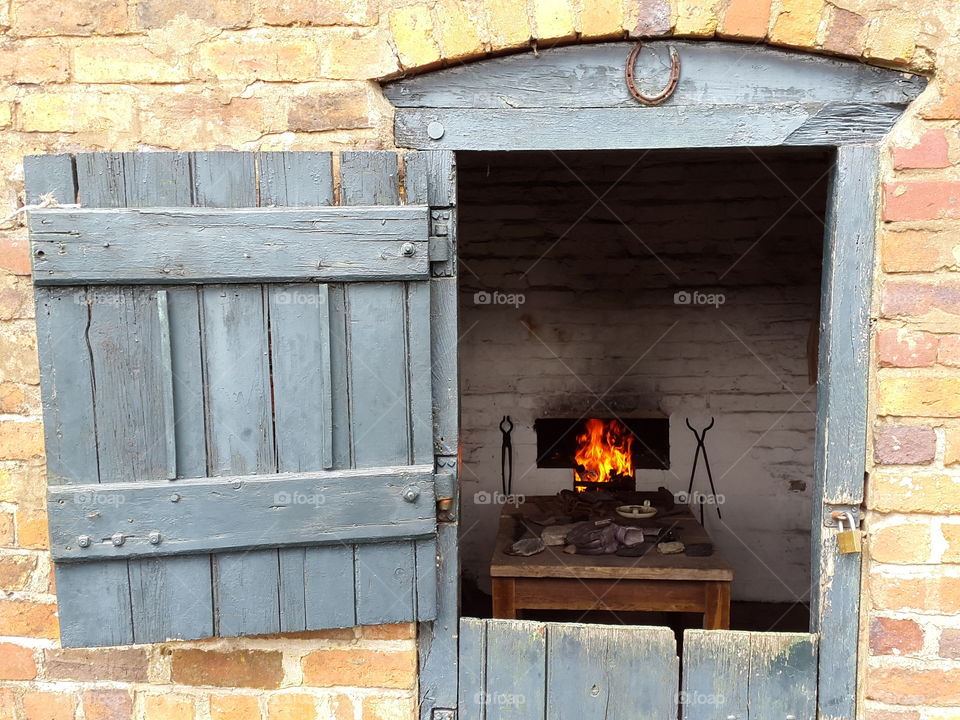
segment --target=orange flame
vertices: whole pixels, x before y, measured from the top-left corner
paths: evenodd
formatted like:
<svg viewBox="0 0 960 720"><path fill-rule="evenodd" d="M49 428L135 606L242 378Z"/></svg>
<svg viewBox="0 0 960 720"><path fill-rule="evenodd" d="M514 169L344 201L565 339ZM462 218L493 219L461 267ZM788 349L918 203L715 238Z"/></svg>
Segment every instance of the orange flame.
<svg viewBox="0 0 960 720"><path fill-rule="evenodd" d="M588 482L593 483L614 481L618 476L633 478L632 449L633 436L623 424L616 420L593 419L586 420L584 432L577 436L578 447L573 459L577 466L575 470L575 488L579 491L585 489L582 484Z"/></svg>

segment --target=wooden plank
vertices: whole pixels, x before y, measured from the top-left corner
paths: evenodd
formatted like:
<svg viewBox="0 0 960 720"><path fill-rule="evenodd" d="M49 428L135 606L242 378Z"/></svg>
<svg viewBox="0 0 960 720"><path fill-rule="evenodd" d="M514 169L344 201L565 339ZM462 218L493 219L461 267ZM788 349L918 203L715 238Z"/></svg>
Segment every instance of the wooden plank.
<svg viewBox="0 0 960 720"><path fill-rule="evenodd" d="M161 642L170 639L193 639L213 636L213 603L211 581L211 560L209 554L184 556L131 559L128 564L130 580L134 638L132 642L139 643Z"/></svg>
<svg viewBox="0 0 960 720"><path fill-rule="evenodd" d="M434 620L437 616L438 594L438 575L437 568L438 544L436 536L415 541L414 545L415 565L415 593L416 619L420 622Z"/></svg>
<svg viewBox="0 0 960 720"><path fill-rule="evenodd" d="M514 603L516 608L545 609L688 612L702 613L706 611L704 582L695 581L608 579L542 578L508 578L514 582Z"/></svg>
<svg viewBox="0 0 960 720"><path fill-rule="evenodd" d="M278 549L230 553L219 553L214 556L214 587L216 612L215 631L218 636L225 637L279 633L281 628L279 591L280 583Z"/></svg>
<svg viewBox="0 0 960 720"><path fill-rule="evenodd" d="M337 545L326 547L313 547L305 549L304 574L306 622L308 629L346 627L352 627L358 624L356 609L356 594L354 560L354 547L350 545Z"/></svg>
<svg viewBox="0 0 960 720"><path fill-rule="evenodd" d="M197 288L191 287L167 288L171 351L171 367L173 378L177 477L182 478L197 478L207 476L207 462L204 399L203 365L201 352L200 303Z"/></svg>
<svg viewBox="0 0 960 720"><path fill-rule="evenodd" d="M398 145L418 149L472 151L669 149L678 148L765 147L780 145L843 144L879 141L888 133L902 113L901 108L873 105L866 116L859 114L853 122L850 116L863 109L862 105L851 103L817 104L792 103L781 105L728 106L724 105L683 107L673 105L627 108L606 107L517 109L397 108L395 115L395 136ZM427 127L437 122L445 129L441 138L429 138Z"/></svg>
<svg viewBox="0 0 960 720"><path fill-rule="evenodd" d="M544 623L513 620L495 620L487 622L486 672L486 687L484 699L486 703L486 720L553 720L545 713L546 701L546 647L547 631Z"/></svg>
<svg viewBox="0 0 960 720"><path fill-rule="evenodd" d="M413 542L377 542L358 546L355 551L356 605L357 623L363 625L376 625L388 623L411 622L416 620L415 598L416 584L416 569Z"/></svg>
<svg viewBox="0 0 960 720"><path fill-rule="evenodd" d="M430 299L431 303L430 316L433 420L434 426L433 442L437 454L457 456L458 450L459 410L458 317L458 283L456 277L431 278Z"/></svg>
<svg viewBox="0 0 960 720"><path fill-rule="evenodd" d="M241 476L156 482L111 483L107 489L100 485L65 485L49 490L52 553L57 560L80 560L143 555L201 552L205 550L232 549L428 537L435 533L434 482L431 466L404 466L397 468L362 468L358 470ZM119 548L110 543L110 536L120 528L126 539ZM94 541L86 548L77 547L76 536L90 535ZM163 541L156 545L149 543L149 532L159 532ZM420 493L412 503L403 497L409 487ZM97 513L90 513L90 497L97 497Z"/></svg>
<svg viewBox="0 0 960 720"><path fill-rule="evenodd" d="M127 152L122 154L123 169L122 179L126 201L125 207L135 208L148 207L189 207L192 203L189 161L189 154L181 152L139 152Z"/></svg>
<svg viewBox="0 0 960 720"><path fill-rule="evenodd" d="M323 206L332 204L334 200L332 166L332 153L322 152L297 151L295 152L259 152L256 157L259 182L259 203L261 207Z"/></svg>
<svg viewBox="0 0 960 720"><path fill-rule="evenodd" d="M853 717L856 711L856 677L859 618L861 555L839 555L833 530L825 528L817 519L834 504L859 506L862 502L866 453L870 297L877 201L878 149L872 145L839 148L828 201L822 289L815 476L817 480L813 500L811 630L820 634L818 703L821 718Z"/></svg>
<svg viewBox="0 0 960 720"><path fill-rule="evenodd" d="M486 672L486 639L487 621L473 618L462 618L459 623L459 650L456 667L458 671L457 712L457 720L485 720L485 696L487 691Z"/></svg>
<svg viewBox="0 0 960 720"><path fill-rule="evenodd" d="M436 619L431 622L422 622L418 628L419 682L420 690L421 720L429 720L433 708L455 709L458 705L458 684L457 675L458 653L458 625L460 621L459 594L460 569L459 564L459 524L454 522L441 522L437 527L436 553L438 560L436 571ZM418 591L418 603L426 588L424 584ZM464 662L462 653L458 661ZM422 566L418 559L418 569Z"/></svg>
<svg viewBox="0 0 960 720"><path fill-rule="evenodd" d="M60 204L72 204L76 202L76 186L74 174L74 159L72 154L63 153L59 154L31 155L23 158L25 194L25 204L39 204L45 196L51 196Z"/></svg>
<svg viewBox="0 0 960 720"><path fill-rule="evenodd" d="M124 178L123 153L78 153L75 157L75 162L77 177L77 201L86 208L122 208L127 206L127 202Z"/></svg>
<svg viewBox="0 0 960 720"><path fill-rule="evenodd" d="M686 630L683 637L682 689L680 697L683 720L714 720L718 718L736 718L744 720L752 716L749 709L749 685L751 674L750 665L752 654L750 632Z"/></svg>
<svg viewBox="0 0 960 720"><path fill-rule="evenodd" d="M127 564L124 560L85 565L67 564L55 564L55 579L57 591L57 607L61 641L64 647L129 645L134 642Z"/></svg>
<svg viewBox="0 0 960 720"><path fill-rule="evenodd" d="M658 720L677 716L678 660L673 632L666 628L654 628L564 623L549 623L547 627L546 717L552 720L605 720L609 718L634 717L640 720Z"/></svg>
<svg viewBox="0 0 960 720"><path fill-rule="evenodd" d="M392 151L350 151L340 153L341 204L345 206L368 205L381 205L394 206L399 205L398 162L396 153Z"/></svg>
<svg viewBox="0 0 960 720"><path fill-rule="evenodd" d="M174 401L174 386L168 295L166 290L159 290L156 294L156 299L160 336L160 354L159 361L162 372L162 413L164 421L165 450L166 462L166 474L168 479L177 479L176 440L176 413Z"/></svg>
<svg viewBox="0 0 960 720"><path fill-rule="evenodd" d="M434 453L434 424L433 420L430 297L432 284L428 282L406 283L406 295L404 303L404 323L406 327L405 345L407 349L406 368L407 399L405 403L410 435L409 461L414 464L431 463Z"/></svg>
<svg viewBox="0 0 960 720"><path fill-rule="evenodd" d="M254 153L229 151L205 151L192 153L190 159L191 172L193 180L193 205L201 207L239 208L257 207Z"/></svg>
<svg viewBox="0 0 960 720"><path fill-rule="evenodd" d="M796 720L817 720L817 667L816 636L803 633L769 633L752 633L748 705L751 718L769 718L792 717Z"/></svg>
<svg viewBox="0 0 960 720"><path fill-rule="evenodd" d="M38 284L129 283L171 283L237 280L257 281L427 278L428 272L427 210L421 207L349 208L334 207L309 209L206 210L202 209L79 210L61 209L38 210L30 214L35 280Z"/></svg>
<svg viewBox="0 0 960 720"><path fill-rule="evenodd" d="M646 41L644 51L635 66L639 85L648 91L666 85L670 47L677 48L682 68L677 89L666 104L681 107L724 104L733 105L781 104L823 102L864 102L905 106L922 92L928 82L923 77L855 62L758 46L746 48L736 44L671 39ZM384 85L384 93L396 107L525 108L637 107L624 84L624 69L633 41L569 46L489 59L479 63L458 64L440 71L406 78Z"/></svg>
<svg viewBox="0 0 960 720"><path fill-rule="evenodd" d="M457 204L457 187L456 162L454 154L448 151L423 151L404 154L404 180L406 205L426 205L432 208L451 208Z"/></svg>

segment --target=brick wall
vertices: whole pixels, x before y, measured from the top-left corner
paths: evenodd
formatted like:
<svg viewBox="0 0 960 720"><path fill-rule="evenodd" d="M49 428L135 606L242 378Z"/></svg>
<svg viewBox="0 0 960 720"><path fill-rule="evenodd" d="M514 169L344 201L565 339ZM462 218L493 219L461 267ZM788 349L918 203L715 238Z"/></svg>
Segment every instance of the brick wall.
<svg viewBox="0 0 960 720"><path fill-rule="evenodd" d="M514 494L551 494L572 484L570 470L536 469L536 417L620 416L655 410L670 415L670 471L638 471L638 489L686 491L696 445L684 419L701 428L716 417L706 440L724 516L721 522L711 506L705 514L707 528L735 569L734 599L794 602L809 601L810 523L816 393L810 382L808 342L818 314L825 197L829 159L824 153L742 152L519 153L469 154L460 159L461 350L463 477L463 570L488 585L488 565L500 507L488 501L500 487L500 417L510 414L515 424ZM723 296L721 305L677 305L676 292ZM522 304L477 304L476 292L521 296ZM694 489L710 493L702 459Z"/></svg>
<svg viewBox="0 0 960 720"><path fill-rule="evenodd" d="M866 552L863 622L865 718L943 720L960 712L955 618L960 597L954 529L960 514L956 281L960 183L956 126L960 118L960 6L952 0L591 0L432 0L331 0L327 2L244 0L80 0L71 4L42 0L0 0L0 207L10 211L23 202L21 157L27 153L107 149L319 149L391 147L390 108L371 80L411 68L425 69L498 52L569 42L635 35L677 35L767 43L931 73L935 80L891 135L885 165L886 194L877 310L878 334L871 398L878 435L869 491L871 537ZM146 684L105 680L76 681L45 679L44 650L55 650L56 625L43 518L42 444L25 232L18 227L0 230L0 639L0 718L124 718L132 695L140 718L207 717L209 696L246 693L175 684L151 670ZM353 702L353 717L406 717L411 691L343 689ZM284 648L284 683L295 682L298 650L287 642L313 647L311 640L266 640ZM238 700L221 704L243 718L260 716ZM311 712L274 706L272 717L311 717ZM885 631L900 628L906 650L882 639ZM80 711L81 690L106 694ZM360 651L363 636L350 640L324 640ZM386 686L391 672L382 668L368 684ZM260 641L245 640L221 647L256 650ZM891 433L914 433L908 451ZM336 717L322 699L317 717ZM401 638L395 647L410 653L413 641ZM384 697L384 702L364 705L359 696ZM179 695L199 697L197 711ZM31 662L40 662L41 680L34 679ZM209 717L221 717L219 700Z"/></svg>

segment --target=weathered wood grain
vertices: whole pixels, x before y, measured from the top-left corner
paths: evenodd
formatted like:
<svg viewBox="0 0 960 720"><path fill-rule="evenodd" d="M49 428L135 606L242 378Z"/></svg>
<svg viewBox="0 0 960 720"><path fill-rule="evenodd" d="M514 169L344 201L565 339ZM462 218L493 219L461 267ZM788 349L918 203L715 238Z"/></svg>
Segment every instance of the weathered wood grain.
<svg viewBox="0 0 960 720"><path fill-rule="evenodd" d="M323 206L332 204L334 198L332 166L332 152L319 152L298 151L294 152L259 152L256 158L259 183L259 207Z"/></svg>
<svg viewBox="0 0 960 720"><path fill-rule="evenodd" d="M66 647L97 645L127 645L134 642L133 622L131 614L130 585L126 560L117 560L86 565L55 564L55 579L57 590L57 608L61 642Z"/></svg>
<svg viewBox="0 0 960 720"><path fill-rule="evenodd" d="M40 203L45 196L51 196L60 204L71 204L76 202L76 185L74 177L74 158L72 154L62 153L60 154L34 155L25 156L23 160L25 192L25 202L29 205Z"/></svg>
<svg viewBox="0 0 960 720"><path fill-rule="evenodd" d="M397 468L362 468L354 470L239 476L183 480L175 482L128 482L105 485L61 486L50 490L51 551L57 561L293 545L341 543L351 541L427 537L436 532L432 466L405 466ZM94 539L88 548L77 547L76 537L85 533ZM116 547L109 540L119 530L126 537L122 546ZM420 495L412 502L403 497L405 489L413 487ZM161 542L153 546L148 537L151 531L160 532ZM96 505L97 513L77 512L86 503ZM256 522L240 523L238 518L256 518ZM412 559L408 569L413 573Z"/></svg>
<svg viewBox="0 0 960 720"><path fill-rule="evenodd" d="M176 209L104 210L38 210L29 215L36 284L101 284L300 280L366 280L428 277L427 211L420 207L354 208L325 207L312 209L228 210Z"/></svg>
<svg viewBox="0 0 960 720"><path fill-rule="evenodd" d="M486 631L486 686L482 689L486 720L549 720L545 713L547 694L547 669L546 665L547 627L545 623L514 620L488 621Z"/></svg>
<svg viewBox="0 0 960 720"><path fill-rule="evenodd" d="M190 165L193 182L193 200L192 205L200 207L241 208L251 208L257 206L254 153L246 152L216 151L190 153Z"/></svg>

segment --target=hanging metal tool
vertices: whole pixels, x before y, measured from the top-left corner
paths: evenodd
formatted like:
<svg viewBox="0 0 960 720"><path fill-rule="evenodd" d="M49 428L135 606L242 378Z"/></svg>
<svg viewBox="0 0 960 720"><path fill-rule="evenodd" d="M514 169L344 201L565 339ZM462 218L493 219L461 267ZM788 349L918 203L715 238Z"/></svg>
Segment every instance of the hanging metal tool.
<svg viewBox="0 0 960 720"><path fill-rule="evenodd" d="M686 420L686 425L693 433L697 441L697 446L692 466L687 495L689 500L693 500L693 490L694 480L699 459L702 454L709 482L710 488L719 519L722 519L717 492L714 483L705 445L705 437L708 431L714 426L715 418L711 417L710 423L699 433L691 424L688 417ZM702 526L704 520L704 511L703 507L704 503L700 503L700 521Z"/></svg>
<svg viewBox="0 0 960 720"><path fill-rule="evenodd" d="M501 459L502 489L503 494L507 496L512 494L513 464L513 452L511 434L514 426L511 420L510 416L504 416L501 421L499 426L502 436Z"/></svg>
<svg viewBox="0 0 960 720"><path fill-rule="evenodd" d="M629 55L625 70L625 78L628 90L634 99L644 105L653 106L661 104L673 94L678 84L680 77L681 65L679 56L675 47L670 46L671 64L671 70L668 83L662 91L655 95L646 95L637 88L635 80L635 66L643 44L638 42Z"/></svg>

